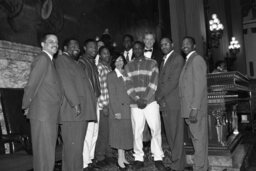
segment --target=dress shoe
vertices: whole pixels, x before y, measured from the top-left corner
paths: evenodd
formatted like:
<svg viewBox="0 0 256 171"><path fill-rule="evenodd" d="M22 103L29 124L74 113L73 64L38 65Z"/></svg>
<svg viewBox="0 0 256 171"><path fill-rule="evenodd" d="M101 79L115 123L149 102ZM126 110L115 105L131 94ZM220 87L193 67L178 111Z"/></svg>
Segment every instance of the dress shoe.
<svg viewBox="0 0 256 171"><path fill-rule="evenodd" d="M88 167L84 168L83 171L94 171L94 169L92 163L88 164Z"/></svg>
<svg viewBox="0 0 256 171"><path fill-rule="evenodd" d="M113 157L106 157L105 159L108 163L109 164L115 164L117 159Z"/></svg>
<svg viewBox="0 0 256 171"><path fill-rule="evenodd" d="M129 163L125 163L123 164L127 167L131 166L131 164Z"/></svg>
<svg viewBox="0 0 256 171"><path fill-rule="evenodd" d="M105 159L104 160L96 161L94 165L94 169L95 168L101 169L109 165L108 161Z"/></svg>
<svg viewBox="0 0 256 171"><path fill-rule="evenodd" d="M167 170L164 165L162 161L158 160L160 161L155 161L155 167L156 167L158 171L167 171Z"/></svg>
<svg viewBox="0 0 256 171"><path fill-rule="evenodd" d="M87 167L82 170L84 171L94 171L94 169L90 167Z"/></svg>
<svg viewBox="0 0 256 171"><path fill-rule="evenodd" d="M119 171L126 171L128 169L125 165L125 167L121 167L118 163L118 161L116 164L118 168Z"/></svg>
<svg viewBox="0 0 256 171"><path fill-rule="evenodd" d="M144 167L144 162L140 161L134 161L132 168L135 170L136 170L140 169Z"/></svg>

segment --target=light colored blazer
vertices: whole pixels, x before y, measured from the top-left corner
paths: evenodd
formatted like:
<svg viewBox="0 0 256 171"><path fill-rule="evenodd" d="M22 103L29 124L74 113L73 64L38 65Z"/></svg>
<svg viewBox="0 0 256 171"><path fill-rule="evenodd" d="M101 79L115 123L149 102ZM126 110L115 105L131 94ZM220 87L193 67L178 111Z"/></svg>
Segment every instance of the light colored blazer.
<svg viewBox="0 0 256 171"><path fill-rule="evenodd" d="M181 73L179 81L179 94L181 102L181 114L183 118L188 118L192 108L197 108L199 112L199 116L197 117L200 117L200 115L206 115L207 113L207 107L208 103L207 96L207 67L204 59L199 55L198 55L195 51L190 57L186 63Z"/></svg>

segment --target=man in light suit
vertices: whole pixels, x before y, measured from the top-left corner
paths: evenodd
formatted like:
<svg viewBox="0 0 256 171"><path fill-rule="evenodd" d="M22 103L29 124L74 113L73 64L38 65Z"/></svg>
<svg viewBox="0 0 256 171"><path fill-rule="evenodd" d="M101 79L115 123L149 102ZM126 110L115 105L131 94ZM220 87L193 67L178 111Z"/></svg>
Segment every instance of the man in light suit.
<svg viewBox="0 0 256 171"><path fill-rule="evenodd" d="M53 55L58 51L58 39L56 35L52 34L46 34L41 41L42 51L34 60L31 66L31 70L28 82L25 88L24 93L22 108L28 112L27 116L30 120L31 128L32 143L33 153L33 166L35 171L53 171L54 167L55 155L55 150L57 135L58 123L59 111L62 97L62 93L60 84L53 62L52 63Z"/></svg>
<svg viewBox="0 0 256 171"><path fill-rule="evenodd" d="M196 46L194 38L188 36L183 39L182 48L183 51L186 55L186 62L184 67L181 73L179 82L179 86L181 105L181 114L184 119L188 125L190 131L195 153L194 154L194 160L193 171L206 171L208 168L208 120L207 107L208 103L207 96L207 68L206 64L204 60L201 56L197 54L195 50Z"/></svg>
<svg viewBox="0 0 256 171"><path fill-rule="evenodd" d="M184 143L184 120L181 116L180 110L179 89L179 80L180 74L184 65L184 58L173 50L173 44L171 38L162 38L160 43L161 45L161 49L164 55L164 59L161 64L159 77L158 86L156 94L157 100L162 110L162 115L164 123L165 130L168 143L171 150L171 168L174 170L184 170L185 164L185 155L183 141Z"/></svg>
<svg viewBox="0 0 256 171"><path fill-rule="evenodd" d="M80 50L78 41L74 39L70 39L66 41L64 46L64 50L63 54L58 56L55 63L56 69L61 81L63 88L64 95L63 102L61 106L60 117L61 131L63 142L62 169L64 171L83 171L83 148L85 136L87 128L87 121L97 121L96 110L96 99L94 95L92 87L86 74L82 69L80 65L75 60L79 54Z"/></svg>

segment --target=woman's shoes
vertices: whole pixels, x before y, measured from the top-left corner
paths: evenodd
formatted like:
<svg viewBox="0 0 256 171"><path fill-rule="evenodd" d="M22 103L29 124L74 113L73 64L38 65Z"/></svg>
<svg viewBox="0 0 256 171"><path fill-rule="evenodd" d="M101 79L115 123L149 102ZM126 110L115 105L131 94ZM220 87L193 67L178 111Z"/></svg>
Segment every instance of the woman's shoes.
<svg viewBox="0 0 256 171"><path fill-rule="evenodd" d="M126 171L128 168L126 164L123 164L126 166L124 168L119 165L118 162L116 163L119 170L120 171Z"/></svg>
<svg viewBox="0 0 256 171"><path fill-rule="evenodd" d="M124 163L125 167L129 168L128 167L132 164L128 163Z"/></svg>

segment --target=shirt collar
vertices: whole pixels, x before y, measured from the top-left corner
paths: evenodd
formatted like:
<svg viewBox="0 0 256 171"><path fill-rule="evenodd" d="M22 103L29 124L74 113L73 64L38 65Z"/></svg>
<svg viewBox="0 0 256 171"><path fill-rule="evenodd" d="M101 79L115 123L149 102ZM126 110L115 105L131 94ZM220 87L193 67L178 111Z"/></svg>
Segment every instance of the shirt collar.
<svg viewBox="0 0 256 171"><path fill-rule="evenodd" d="M64 55L65 53L68 57L70 55L66 52L63 52Z"/></svg>
<svg viewBox="0 0 256 171"><path fill-rule="evenodd" d="M170 55L171 57L171 54L175 51L173 50L171 51L166 55L165 60L166 62L169 57Z"/></svg>
<svg viewBox="0 0 256 171"><path fill-rule="evenodd" d="M127 50L124 51L125 55L127 52L130 54L132 53L132 47L131 49L127 51Z"/></svg>
<svg viewBox="0 0 256 171"><path fill-rule="evenodd" d="M186 61L188 61L188 60L195 51L191 51L186 57Z"/></svg>
<svg viewBox="0 0 256 171"><path fill-rule="evenodd" d="M123 74L116 68L115 67L115 71L116 73L118 78L121 77L123 77Z"/></svg>
<svg viewBox="0 0 256 171"><path fill-rule="evenodd" d="M53 59L53 56L49 53L47 51L43 50L43 52L44 52L48 55L51 60Z"/></svg>

